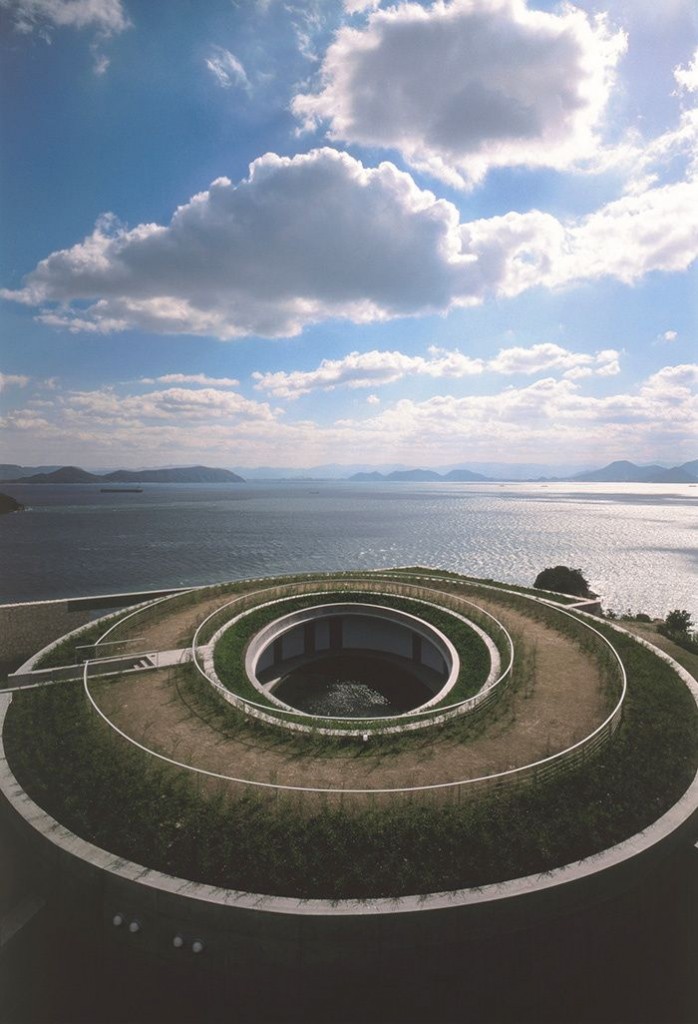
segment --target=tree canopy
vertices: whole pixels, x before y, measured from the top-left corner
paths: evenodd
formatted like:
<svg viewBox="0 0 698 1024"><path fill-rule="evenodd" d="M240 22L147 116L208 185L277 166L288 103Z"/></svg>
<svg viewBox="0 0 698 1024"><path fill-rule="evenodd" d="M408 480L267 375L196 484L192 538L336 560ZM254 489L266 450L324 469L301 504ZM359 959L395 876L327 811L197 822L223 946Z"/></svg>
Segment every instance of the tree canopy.
<svg viewBox="0 0 698 1024"><path fill-rule="evenodd" d="M536 578L533 585L535 589L543 589L580 597L591 597L595 596L589 587L581 569L560 565L547 568L540 572Z"/></svg>
<svg viewBox="0 0 698 1024"><path fill-rule="evenodd" d="M690 633L693 624L690 613L686 610L675 609L667 614L665 621L665 625L668 632L674 634L687 637Z"/></svg>

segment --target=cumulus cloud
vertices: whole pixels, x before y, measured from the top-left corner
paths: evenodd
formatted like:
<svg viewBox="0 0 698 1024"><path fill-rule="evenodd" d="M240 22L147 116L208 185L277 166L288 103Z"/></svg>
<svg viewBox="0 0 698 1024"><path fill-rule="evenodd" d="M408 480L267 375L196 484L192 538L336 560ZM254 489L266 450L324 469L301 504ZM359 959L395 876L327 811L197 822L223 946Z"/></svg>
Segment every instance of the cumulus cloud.
<svg viewBox="0 0 698 1024"><path fill-rule="evenodd" d="M149 385L156 384L192 384L222 388L234 388L240 385L240 381L234 378L220 377L211 377L201 373L195 374L172 373L152 378L141 378L140 383Z"/></svg>
<svg viewBox="0 0 698 1024"><path fill-rule="evenodd" d="M664 341L668 342L672 342L676 340L678 336L678 332L674 330L666 330L661 336Z"/></svg>
<svg viewBox="0 0 698 1024"><path fill-rule="evenodd" d="M535 286L556 287L610 276L629 284L656 270L675 272L686 270L698 255L698 183L694 178L623 197L576 221L561 222L551 215L534 210L522 214L514 212L465 224L461 228L463 249L478 254L480 272L485 280L496 281L496 293L511 297Z"/></svg>
<svg viewBox="0 0 698 1024"><path fill-rule="evenodd" d="M698 91L698 48L694 54L691 62L685 66L679 65L674 70L674 77L680 89L689 92L694 92Z"/></svg>
<svg viewBox="0 0 698 1024"><path fill-rule="evenodd" d="M95 422L118 421L124 423L152 420L189 420L206 422L218 419L250 421L255 420L272 421L276 416L268 404L248 399L239 394L213 388L196 389L172 388L124 397L111 388L87 392L75 392L62 402L65 411L72 416L87 417Z"/></svg>
<svg viewBox="0 0 698 1024"><path fill-rule="evenodd" d="M347 154L327 148L292 157L268 154L252 163L249 176L236 186L224 177L177 209L169 225L141 224L127 231L111 216L100 218L93 233L74 247L52 253L28 274L21 289L0 291L1 297L41 308L38 317L42 323L76 332L108 333L133 328L155 333L204 335L227 339L251 335L278 337L297 335L306 325L337 316L359 323L429 313L480 303L489 296L510 297L534 287L556 287L610 275L630 284L651 270L684 271L698 254L698 188L693 180L658 187L607 204L588 216L566 222L536 210L460 223L457 207L416 186L411 176L387 162L369 169Z"/></svg>
<svg viewBox="0 0 698 1024"><path fill-rule="evenodd" d="M455 295L475 288L467 283L477 257L460 252L457 209L417 187L410 177L387 162L369 170L346 154L326 149L291 158L268 154L252 163L249 176L236 187L225 177L178 209L168 227L145 223L127 231L111 219L101 219L92 235L74 247L51 254L28 276L24 290L2 294L28 304L59 303L58 309L43 311L44 322L73 329L118 330L130 326L159 332L212 335L225 339L244 335L287 336L297 334L305 324L334 316L366 321L447 308ZM97 300L87 309L70 312L69 304L76 299Z"/></svg>
<svg viewBox="0 0 698 1024"><path fill-rule="evenodd" d="M391 383L410 375L421 374L432 376L457 377L481 373L484 365L482 360L472 359L458 352L446 352L442 350L431 349L432 358L428 359L420 356L409 356L398 351L370 351L365 353L353 352L344 358L335 360L325 359L316 370L306 371L252 373L256 389L268 392L276 398L293 399L316 390L330 391L339 386L345 385L351 388L368 388Z"/></svg>
<svg viewBox="0 0 698 1024"><path fill-rule="evenodd" d="M45 30L47 26L60 27L68 27L77 29L94 28L106 33L118 33L129 27L130 22L121 0L0 0L0 7L10 11L13 17L15 26L19 31L28 32L38 28Z"/></svg>
<svg viewBox="0 0 698 1024"><path fill-rule="evenodd" d="M341 429L354 434L354 444L399 459L430 464L457 460L466 445L471 458L489 457L505 448L513 456L527 458L535 452L553 457L564 451L588 452L594 459L627 457L628 452L652 449L670 460L691 457L690 445L698 430L697 364L663 368L634 391L599 398L582 391L579 384L568 379L543 378L523 388L510 387L498 393L462 396L440 395L421 401L402 399L369 419L340 421Z"/></svg>
<svg viewBox="0 0 698 1024"><path fill-rule="evenodd" d="M363 12L370 9L372 10L376 8L380 5L380 0L344 0L344 10L350 15Z"/></svg>
<svg viewBox="0 0 698 1024"><path fill-rule="evenodd" d="M524 165L564 168L585 157L597 143L597 130L610 92L614 68L626 45L625 35L611 32L603 18L593 19L569 5L554 13L528 9L525 0L492 0L485 4L467 0L438 1L428 7L408 1L372 13L365 28L341 28L321 64L321 91L296 95L291 108L308 129L327 122L330 138L344 142L398 150L412 166L458 187L469 187L483 178L490 167ZM370 5L352 3L353 11Z"/></svg>
<svg viewBox="0 0 698 1024"><path fill-rule="evenodd" d="M248 90L252 87L247 73L242 63L235 55L225 48L216 45L212 47L211 55L205 59L205 63L214 76L219 85L224 88L229 88L236 85Z"/></svg>
<svg viewBox="0 0 698 1024"><path fill-rule="evenodd" d="M23 375L11 374L7 374L0 372L0 392L11 386L24 387L29 383L30 377Z"/></svg>
<svg viewBox="0 0 698 1024"><path fill-rule="evenodd" d="M329 461L353 461L357 450L369 451L376 462L396 461L426 465L461 461L466 450L469 458L491 460L505 449L510 460L554 459L573 450L580 459L609 460L651 450L653 458L677 462L695 455L691 448L698 433L698 364L664 367L630 391L596 397L586 386L587 382L545 377L522 386L509 386L482 394L439 394L424 400L403 399L385 406L370 396L360 407L369 414L322 424L309 419L290 421L276 409L223 389L168 388L139 395L126 388L63 393L51 392L52 401L42 400L40 411L31 408L15 410L3 420L16 450L79 464L81 453L104 462L212 461L222 464L279 464L306 466Z"/></svg>
<svg viewBox="0 0 698 1024"><path fill-rule="evenodd" d="M398 351L353 352L341 359L325 359L315 370L303 371L252 373L256 388L280 399L293 400L314 391L330 391L342 385L354 389L390 384L409 376L425 376L433 378L460 379L478 375L486 371L509 375L519 374L530 375L552 369L561 369L569 379L590 375L609 376L619 372L618 352L609 348L593 355L572 352L554 344L538 344L529 348L515 347L501 350L493 359L472 358L459 351L430 346L427 356L409 356Z"/></svg>
<svg viewBox="0 0 698 1024"><path fill-rule="evenodd" d="M101 45L112 36L130 27L131 23L121 0L0 0L0 10L9 10L16 31L27 34L36 31L48 42L51 38L52 31L57 28L92 29L96 34L90 46L93 58L93 70L97 76L104 75L111 61L101 50Z"/></svg>

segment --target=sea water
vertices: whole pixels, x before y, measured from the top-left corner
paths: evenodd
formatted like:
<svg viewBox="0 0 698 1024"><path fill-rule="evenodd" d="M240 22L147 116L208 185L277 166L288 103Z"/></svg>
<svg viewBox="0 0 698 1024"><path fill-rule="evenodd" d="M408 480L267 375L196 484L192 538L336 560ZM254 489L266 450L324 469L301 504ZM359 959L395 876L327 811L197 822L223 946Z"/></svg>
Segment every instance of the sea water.
<svg viewBox="0 0 698 1024"><path fill-rule="evenodd" d="M698 487L691 485L477 483L363 483L344 481L296 481L209 485L144 484L142 493L101 493L98 485L44 485L0 484L0 489L27 506L27 511L0 516L0 602L11 602L204 584L259 575L404 565L427 565L530 586L541 569L558 563L581 569L607 608L663 616L670 608L686 608L698 617L697 551L698 525Z"/></svg>

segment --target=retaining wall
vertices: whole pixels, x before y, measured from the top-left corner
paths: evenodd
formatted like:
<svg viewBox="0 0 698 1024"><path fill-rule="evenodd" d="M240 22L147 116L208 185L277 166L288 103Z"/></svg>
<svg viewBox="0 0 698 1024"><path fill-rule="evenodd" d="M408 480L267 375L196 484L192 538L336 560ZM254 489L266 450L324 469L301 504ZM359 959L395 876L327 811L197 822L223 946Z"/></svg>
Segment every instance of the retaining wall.
<svg viewBox="0 0 698 1024"><path fill-rule="evenodd" d="M345 900L302 900L222 889L169 876L122 859L81 839L41 810L16 782L0 745L0 787L6 811L42 866L49 892L60 893L69 906L81 906L118 941L157 956L180 959L193 953L192 943L199 940L209 965L227 973L257 963L300 968L341 961L375 967L398 950L434 950L470 938L509 931L587 908L643 881L678 843L691 840L698 803L698 775L682 798L649 828L604 852L546 873L471 889L391 899ZM0 696L0 729L10 700ZM173 945L176 936L183 938L183 948ZM137 932L128 930L135 921Z"/></svg>
<svg viewBox="0 0 698 1024"><path fill-rule="evenodd" d="M53 601L4 605L0 606L0 662L11 668L16 667L42 647L90 621L90 611L67 600Z"/></svg>
<svg viewBox="0 0 698 1024"><path fill-rule="evenodd" d="M47 645L91 621L96 611L128 607L147 600L186 591L192 588L174 588L169 590L124 593L0 605L0 666L5 671L11 671Z"/></svg>

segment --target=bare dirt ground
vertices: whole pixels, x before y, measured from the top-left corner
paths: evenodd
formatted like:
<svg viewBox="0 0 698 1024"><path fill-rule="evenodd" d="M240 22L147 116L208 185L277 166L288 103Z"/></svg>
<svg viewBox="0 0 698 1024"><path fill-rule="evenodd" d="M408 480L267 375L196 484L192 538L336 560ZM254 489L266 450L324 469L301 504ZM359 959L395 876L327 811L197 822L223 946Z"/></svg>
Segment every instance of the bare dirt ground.
<svg viewBox="0 0 698 1024"><path fill-rule="evenodd" d="M189 644L194 630L209 614L235 597L232 593L226 596L217 595L202 601L193 606L189 606L167 613L167 602L162 605L159 614L163 617L148 622L149 611L120 623L109 635L106 640L122 640L134 638L143 638L143 643L137 645L139 650L148 651L159 651L179 649Z"/></svg>
<svg viewBox="0 0 698 1024"><path fill-rule="evenodd" d="M532 762L563 749L589 733L605 718L610 702L593 657L580 649L572 640L548 626L492 600L477 598L477 604L493 613L518 637L517 652L523 646L535 656L535 676L512 688L479 733L465 737L451 731L425 730L401 742L400 749L389 751L380 742L364 744L320 754L312 743L304 753L303 741L274 726L261 732L245 727L229 732L190 695L174 669L133 674L114 682L93 682L92 691L107 715L132 738L161 753L185 763L234 777L290 785L341 788L383 788L441 783L489 774ZM204 605L182 610L147 633L149 639L174 646L175 638L191 628L191 616L199 618L226 599L219 597Z"/></svg>

